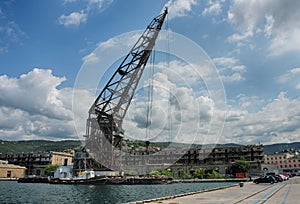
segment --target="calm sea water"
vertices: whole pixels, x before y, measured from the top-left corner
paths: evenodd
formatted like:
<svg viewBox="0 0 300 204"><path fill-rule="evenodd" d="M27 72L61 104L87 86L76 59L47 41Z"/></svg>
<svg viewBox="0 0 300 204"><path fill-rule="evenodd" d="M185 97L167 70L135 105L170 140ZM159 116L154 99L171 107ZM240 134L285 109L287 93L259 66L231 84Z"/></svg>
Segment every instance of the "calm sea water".
<svg viewBox="0 0 300 204"><path fill-rule="evenodd" d="M123 203L160 197L167 196L213 188L235 184L230 182L218 183L180 183L165 185L100 185L96 186L90 185L65 185L43 184L19 183L15 181L0 181L0 203L56 203L54 204L63 203L83 203L112 204Z"/></svg>

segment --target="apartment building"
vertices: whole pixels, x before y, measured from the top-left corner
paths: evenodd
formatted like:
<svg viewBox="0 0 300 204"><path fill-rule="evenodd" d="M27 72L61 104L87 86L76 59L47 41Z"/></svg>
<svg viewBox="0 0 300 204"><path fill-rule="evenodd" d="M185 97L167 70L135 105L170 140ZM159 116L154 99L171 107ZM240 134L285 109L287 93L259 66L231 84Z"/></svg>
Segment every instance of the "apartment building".
<svg viewBox="0 0 300 204"><path fill-rule="evenodd" d="M300 154L298 151L294 150L284 150L286 151L278 152L273 154L267 155L264 156L264 163L267 164L273 165L277 165L277 169L282 171L289 172L300 172Z"/></svg>
<svg viewBox="0 0 300 204"><path fill-rule="evenodd" d="M3 160L8 161L9 164L12 164L21 166L26 167L26 174L29 175L43 175L44 173L44 168L49 165L72 165L73 159L73 154L62 152L37 152L35 153L0 153L0 160Z"/></svg>

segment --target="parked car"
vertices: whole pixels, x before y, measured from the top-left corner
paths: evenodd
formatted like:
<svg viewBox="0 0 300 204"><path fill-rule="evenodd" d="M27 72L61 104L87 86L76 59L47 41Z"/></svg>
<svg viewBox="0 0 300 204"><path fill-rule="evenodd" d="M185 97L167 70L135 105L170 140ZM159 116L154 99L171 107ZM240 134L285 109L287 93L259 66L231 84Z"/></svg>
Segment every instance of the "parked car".
<svg viewBox="0 0 300 204"><path fill-rule="evenodd" d="M293 178L291 177L295 176L295 173L283 172L283 175L289 178Z"/></svg>
<svg viewBox="0 0 300 204"><path fill-rule="evenodd" d="M282 174L276 174L276 176L278 176L284 181L288 180L290 178Z"/></svg>
<svg viewBox="0 0 300 204"><path fill-rule="evenodd" d="M275 178L277 182L281 182L284 181L284 177L283 179L282 177L278 175L274 175L273 177Z"/></svg>
<svg viewBox="0 0 300 204"><path fill-rule="evenodd" d="M257 184L262 183L268 183L272 184L277 182L275 178L272 176L264 176L256 179L254 179L253 183Z"/></svg>

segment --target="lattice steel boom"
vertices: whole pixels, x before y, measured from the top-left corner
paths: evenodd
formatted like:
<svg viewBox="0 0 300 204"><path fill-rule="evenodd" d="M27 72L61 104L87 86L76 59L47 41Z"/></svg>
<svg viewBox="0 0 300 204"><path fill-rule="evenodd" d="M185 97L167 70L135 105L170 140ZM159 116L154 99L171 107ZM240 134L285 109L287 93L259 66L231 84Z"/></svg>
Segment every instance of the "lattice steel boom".
<svg viewBox="0 0 300 204"><path fill-rule="evenodd" d="M97 158L103 161L106 167L111 166L112 153L110 153L113 149L119 145L123 137L124 133L122 126L123 120L133 97L136 89L144 70L164 21L167 14L167 7L163 13L153 19L125 58L109 80L89 110L89 116L87 120L86 133L86 148L95 151L99 154ZM98 153L98 150L99 151L103 153Z"/></svg>

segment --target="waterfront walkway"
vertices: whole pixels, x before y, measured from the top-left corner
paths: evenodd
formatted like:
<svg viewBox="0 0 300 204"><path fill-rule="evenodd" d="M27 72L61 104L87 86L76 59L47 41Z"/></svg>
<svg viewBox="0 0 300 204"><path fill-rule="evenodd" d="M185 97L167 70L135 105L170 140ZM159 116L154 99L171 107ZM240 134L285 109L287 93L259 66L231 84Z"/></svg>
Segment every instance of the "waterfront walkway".
<svg viewBox="0 0 300 204"><path fill-rule="evenodd" d="M243 188L237 185L230 187L212 191L195 193L191 193L191 195L183 195L171 198L165 199L150 200L137 202L132 202L137 204L141 203L162 204L191 204L198 203L229 204L235 204L239 203L248 204L260 204L264 203L269 204L286 204L299 203L300 197L300 177L294 177L287 181L279 183L271 184L255 184L251 182L245 182Z"/></svg>

